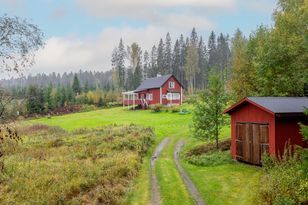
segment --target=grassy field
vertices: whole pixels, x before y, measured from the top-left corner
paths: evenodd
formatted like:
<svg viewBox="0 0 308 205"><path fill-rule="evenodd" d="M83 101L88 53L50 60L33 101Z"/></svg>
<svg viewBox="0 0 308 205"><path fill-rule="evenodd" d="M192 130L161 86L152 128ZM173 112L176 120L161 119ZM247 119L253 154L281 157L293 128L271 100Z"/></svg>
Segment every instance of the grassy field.
<svg viewBox="0 0 308 205"><path fill-rule="evenodd" d="M54 117L50 119L45 118L37 119L25 122L27 124L45 124L53 126L59 126L69 131L81 128L93 128L103 126L110 124L129 124L133 123L138 125L149 126L153 128L156 134L155 145L167 136L171 138L170 143L166 146L157 162L156 172L161 188L161 195L163 204L194 204L188 192L175 168L173 157L174 145L180 139L185 139L187 143L186 148L194 146L198 144L203 143L191 137L189 133L189 126L191 122L191 114L183 115L176 113L166 112L154 113L150 111L135 111L123 110L123 108L112 108L83 113L79 113ZM200 167L189 164L182 160L183 165L196 184L205 200L209 204L217 204L230 200L229 204L238 200L242 200L244 204L253 204L250 191L253 186L259 172L257 168L236 163L215 167ZM149 167L150 153L145 158L141 170L130 191L127 197L127 204L150 204L149 177ZM230 127L224 127L221 133L222 138L229 137L230 131ZM151 151L156 147L152 146Z"/></svg>
<svg viewBox="0 0 308 205"><path fill-rule="evenodd" d="M143 155L146 153L154 139L154 133L149 129L138 127L134 125L124 126L111 126L88 130L84 129L69 133L60 128L43 125L35 125L27 127L20 128L20 133L23 138L23 143L5 155L5 171L0 174L0 204L94 204L98 203L105 204L121 204L127 192L127 189L137 175L141 165Z"/></svg>

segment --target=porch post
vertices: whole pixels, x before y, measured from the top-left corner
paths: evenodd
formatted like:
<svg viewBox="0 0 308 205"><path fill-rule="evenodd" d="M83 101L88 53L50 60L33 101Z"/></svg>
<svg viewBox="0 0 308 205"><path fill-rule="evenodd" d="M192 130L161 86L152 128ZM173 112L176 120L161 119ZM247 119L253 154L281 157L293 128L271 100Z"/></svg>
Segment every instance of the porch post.
<svg viewBox="0 0 308 205"><path fill-rule="evenodd" d="M124 101L125 95L126 94L122 93L122 102L123 104L122 105L124 109Z"/></svg>
<svg viewBox="0 0 308 205"><path fill-rule="evenodd" d="M160 104L162 104L162 87L160 87Z"/></svg>
<svg viewBox="0 0 308 205"><path fill-rule="evenodd" d="M133 109L135 109L135 93L133 93Z"/></svg>
<svg viewBox="0 0 308 205"><path fill-rule="evenodd" d="M129 111L130 98L130 94L128 94L128 109Z"/></svg>
<svg viewBox="0 0 308 205"><path fill-rule="evenodd" d="M181 93L180 100L180 104L182 104L183 100L183 90L181 85Z"/></svg>

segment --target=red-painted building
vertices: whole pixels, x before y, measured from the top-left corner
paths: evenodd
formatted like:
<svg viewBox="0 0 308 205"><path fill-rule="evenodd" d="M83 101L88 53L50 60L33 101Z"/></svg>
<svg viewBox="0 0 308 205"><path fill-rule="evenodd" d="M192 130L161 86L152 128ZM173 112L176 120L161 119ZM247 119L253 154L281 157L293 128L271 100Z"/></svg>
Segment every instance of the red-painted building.
<svg viewBox="0 0 308 205"><path fill-rule="evenodd" d="M297 145L304 147L308 147L308 142L304 140L300 132L298 123L301 122L308 125L308 118L303 113L305 108L308 108L308 97L248 97L243 99L223 112L229 114L231 117L231 151L233 159L235 159L258 165L261 164L261 157L264 152L277 156L282 155L286 144Z"/></svg>
<svg viewBox="0 0 308 205"><path fill-rule="evenodd" d="M158 76L154 78L149 78L143 81L137 89L133 91L123 92L123 105L126 106L131 106L129 105L135 106L139 105L144 108L150 105L156 104L167 105L167 106L172 105L178 105L182 104L183 98L183 88L182 84L178 81L174 75L165 75L163 76Z"/></svg>

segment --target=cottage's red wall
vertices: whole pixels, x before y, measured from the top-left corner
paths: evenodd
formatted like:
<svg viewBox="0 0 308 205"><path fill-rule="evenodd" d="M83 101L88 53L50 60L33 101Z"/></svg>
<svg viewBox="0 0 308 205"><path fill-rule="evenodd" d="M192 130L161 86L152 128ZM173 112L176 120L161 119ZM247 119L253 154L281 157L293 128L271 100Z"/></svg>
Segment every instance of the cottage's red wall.
<svg viewBox="0 0 308 205"><path fill-rule="evenodd" d="M300 133L300 129L298 123L301 122L307 124L307 119L308 118L304 117L288 116L290 117L276 117L276 153L282 155L284 151L284 148L287 142L288 142L293 145L294 144L304 147L308 147L308 142L304 141L303 137Z"/></svg>
<svg viewBox="0 0 308 205"><path fill-rule="evenodd" d="M150 101L151 100L147 100L148 104L150 105L155 104L159 104L160 102L160 89L158 88L153 88L155 89L150 89L142 91L138 93L139 97L140 100L141 98L141 94L144 94L144 98L146 99L146 94L150 94L150 92L153 96L152 100Z"/></svg>
<svg viewBox="0 0 308 205"><path fill-rule="evenodd" d="M162 89L162 95L166 95L168 92L168 90L177 92L181 94L181 86L177 80L173 76L171 77L163 84ZM162 104L166 105L171 103L171 101L166 99L167 98L163 99L162 100ZM172 100L172 104L181 104L181 99L179 100ZM173 88L169 88L169 82L173 82L175 83L175 87ZM182 94L181 97L182 99Z"/></svg>
<svg viewBox="0 0 308 205"><path fill-rule="evenodd" d="M236 123L239 122L247 122L264 123L268 123L269 125L269 151L272 155L276 153L275 146L275 120L274 116L269 113L264 111L256 106L249 103L245 102L238 108L229 114L231 114L231 153L233 158L235 159L236 155L236 141L235 143L236 135Z"/></svg>

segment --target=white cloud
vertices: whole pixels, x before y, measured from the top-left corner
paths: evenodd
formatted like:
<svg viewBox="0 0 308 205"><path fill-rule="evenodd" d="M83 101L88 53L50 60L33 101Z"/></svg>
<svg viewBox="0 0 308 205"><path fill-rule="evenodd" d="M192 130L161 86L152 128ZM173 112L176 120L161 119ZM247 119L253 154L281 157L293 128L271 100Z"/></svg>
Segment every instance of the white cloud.
<svg viewBox="0 0 308 205"><path fill-rule="evenodd" d="M118 45L119 39L123 38L124 44L129 45L136 41L143 49L145 49L149 51L153 45L158 43L160 37L164 37L169 30L173 39L178 38L180 33L179 30L169 29L156 26L148 26L144 28L136 28L128 27L120 28L112 27L106 28L97 36L89 38L79 39L72 37L55 37L48 39L44 48L37 53L36 60L36 64L28 71L31 73L39 73L43 72L47 73L56 72L64 73L62 72L78 71L79 69L86 70L96 70L105 71L111 69L111 54L114 47Z"/></svg>
<svg viewBox="0 0 308 205"><path fill-rule="evenodd" d="M221 9L228 9L233 8L236 2L235 0L77 0L77 2L80 6L91 14L101 17L118 17L120 16L125 17L142 19L146 20L150 20L157 15L157 13L163 10L168 10L178 8L182 10L190 10L194 8Z"/></svg>

